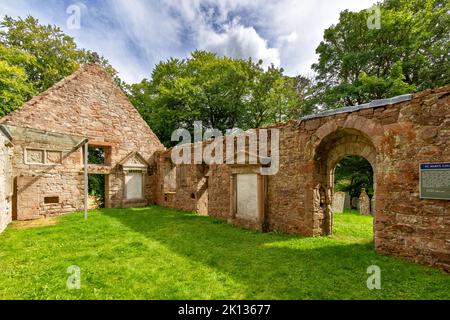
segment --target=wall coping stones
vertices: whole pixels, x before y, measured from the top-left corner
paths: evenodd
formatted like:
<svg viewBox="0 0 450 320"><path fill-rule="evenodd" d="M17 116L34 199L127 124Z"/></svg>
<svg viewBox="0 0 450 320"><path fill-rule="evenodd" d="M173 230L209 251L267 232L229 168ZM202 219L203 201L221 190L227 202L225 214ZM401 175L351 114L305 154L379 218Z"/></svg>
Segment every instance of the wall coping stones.
<svg viewBox="0 0 450 320"><path fill-rule="evenodd" d="M355 106L350 106L332 110L329 110L315 114L305 116L300 119L300 122L307 120L335 115L338 114L355 112L361 110L380 107L387 106L391 106L403 102L412 100L414 94L406 94L386 99L374 100L369 103L364 104Z"/></svg>

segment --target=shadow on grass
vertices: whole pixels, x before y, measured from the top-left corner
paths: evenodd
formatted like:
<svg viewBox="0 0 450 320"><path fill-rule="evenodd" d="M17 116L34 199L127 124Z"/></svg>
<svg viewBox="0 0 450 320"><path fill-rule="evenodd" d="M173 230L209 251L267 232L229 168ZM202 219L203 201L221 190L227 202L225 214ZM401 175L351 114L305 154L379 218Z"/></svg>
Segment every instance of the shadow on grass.
<svg viewBox="0 0 450 320"><path fill-rule="evenodd" d="M390 257L378 255L374 250L372 243L351 243L330 238L304 238L276 233L262 234L255 231L242 229L218 221L188 213L156 207L141 209L117 210L104 210L103 214L118 220L124 225L150 239L158 241L171 251L226 274L245 286L248 290L244 298L251 299L271 298L278 299L374 299L380 298L395 299L407 299L450 298L450 278L441 272ZM367 268L372 265L379 265L382 271L382 290L368 290L366 283L368 277Z"/></svg>

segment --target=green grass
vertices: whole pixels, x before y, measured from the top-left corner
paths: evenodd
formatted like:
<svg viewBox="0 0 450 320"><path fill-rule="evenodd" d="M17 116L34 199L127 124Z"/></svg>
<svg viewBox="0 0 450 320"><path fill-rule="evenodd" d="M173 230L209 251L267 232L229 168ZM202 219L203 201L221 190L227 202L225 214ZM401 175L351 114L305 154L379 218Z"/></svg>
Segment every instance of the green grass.
<svg viewBox="0 0 450 320"><path fill-rule="evenodd" d="M154 207L141 209L91 211L88 222L83 220L82 214L73 214L58 218L57 225L34 228L20 228L14 223L0 237L0 299L7 299L450 299L450 274L397 259L376 254L372 248L372 218L353 214L337 214L335 218L335 237L304 238L277 233L262 234L251 230L246 230L193 214ZM382 289L370 291L366 288L367 268L371 265L379 265L382 273ZM81 267L81 290L66 289L67 269L71 264Z"/></svg>
<svg viewBox="0 0 450 320"><path fill-rule="evenodd" d="M341 240L345 240L353 242L358 242L367 243L373 241L373 218L370 216L361 215L358 211L354 210L349 210L342 214L335 214L334 217L333 233L335 238Z"/></svg>

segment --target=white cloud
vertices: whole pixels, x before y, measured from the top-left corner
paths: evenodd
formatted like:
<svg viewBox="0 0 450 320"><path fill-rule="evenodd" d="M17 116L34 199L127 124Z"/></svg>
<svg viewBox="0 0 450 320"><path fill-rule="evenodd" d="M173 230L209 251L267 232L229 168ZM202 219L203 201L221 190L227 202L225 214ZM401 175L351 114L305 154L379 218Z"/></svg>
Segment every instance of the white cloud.
<svg viewBox="0 0 450 320"><path fill-rule="evenodd" d="M272 63L285 69L289 75L305 74L311 72L311 65L318 59L314 52L323 37L324 30L333 24L338 22L340 12L346 9L357 11L370 7L375 0L347 0L343 1L325 0L312 0L308 1L290 0L269 0L264 2L249 0L167 0L168 5L173 7L178 13L181 20L191 25L196 35L196 47L238 58L245 58L250 57L265 60L265 65Z"/></svg>
<svg viewBox="0 0 450 320"><path fill-rule="evenodd" d="M310 72L310 68L313 63L317 61L315 50L322 40L323 36L324 30L339 21L339 13L346 9L353 11L359 11L371 7L375 0L347 0L343 1L323 0L309 1L281 0L271 2L258 13L260 19L258 24L265 36L275 41L276 45L280 50L281 58L281 64L288 74L293 75ZM287 34L291 34L294 32L299 36L291 41L285 41Z"/></svg>
<svg viewBox="0 0 450 320"><path fill-rule="evenodd" d="M210 51L222 56L228 56L245 59L252 58L255 60L263 59L264 65L267 66L272 63L279 68L280 64L280 54L278 48L269 48L267 41L260 36L253 27L245 27L241 25L231 25L223 32L217 33L210 30L201 32L199 33L198 44L199 48Z"/></svg>
<svg viewBox="0 0 450 320"><path fill-rule="evenodd" d="M86 6L82 11L82 30L67 30L65 23L68 17L65 11L67 6L77 2L66 0L51 0L43 2L36 0L17 0L13 1L0 1L0 15L6 14L23 16L30 14L39 18L45 23L57 24L66 32L75 38L79 46L96 51L105 56L118 71L124 80L133 83L149 76L155 64L172 56L183 58L196 49L203 49L238 58L264 59L266 65L273 63L284 68L288 74L293 75L310 72L311 64L317 60L315 50L322 39L324 30L338 21L340 11L347 9L355 11L370 7L375 0L267 0L263 2L254 0L132 0L112 0L104 2L92 2L84 0L76 0Z"/></svg>

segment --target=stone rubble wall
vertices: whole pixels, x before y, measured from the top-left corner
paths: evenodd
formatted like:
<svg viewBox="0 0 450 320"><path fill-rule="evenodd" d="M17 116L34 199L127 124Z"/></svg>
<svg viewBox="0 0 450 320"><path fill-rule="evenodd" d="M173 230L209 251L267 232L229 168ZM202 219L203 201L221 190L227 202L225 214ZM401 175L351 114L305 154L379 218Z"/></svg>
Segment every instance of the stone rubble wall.
<svg viewBox="0 0 450 320"><path fill-rule="evenodd" d="M398 102L388 105L380 105L344 113L338 113L275 126L280 132L280 169L277 174L266 178L264 230L275 230L308 236L329 234L332 219L330 215L332 202L328 174L344 155L357 155L365 157L373 166L375 183L374 217L375 245L377 251L384 254L398 256L417 262L450 270L450 200L427 200L419 198L419 163L430 162L450 162L450 86L415 94L411 100ZM198 189L198 182L206 178L208 186L207 215L244 226L251 226L250 222L233 220L232 213L233 197L230 193L231 168L226 165L213 165L202 171L190 165L188 182L184 186L178 185L175 192L165 194L159 181L157 193L157 204L164 206L195 211L197 207L197 197L191 197ZM159 180L164 173L160 159ZM166 163L170 156L169 150L164 156Z"/></svg>
<svg viewBox="0 0 450 320"><path fill-rule="evenodd" d="M87 65L6 117L0 119L0 123L88 138L90 144L109 148L109 164L102 166L89 165L89 174L107 174L106 207L118 208L156 204L168 207L198 212L239 225L267 231L278 230L286 233L316 236L332 234L332 187L330 178L336 163L346 155L364 156L374 168L375 210L374 216L375 248L379 252L450 270L450 200L425 200L419 198L419 164L427 162L450 162L450 86L424 91L413 96L370 104L362 108L351 108L273 126L280 134L280 157L278 173L258 180L258 186L263 188L262 216L255 222L234 216L234 185L236 169L226 164L208 165L189 165L184 168L170 164L170 155L109 75L99 66ZM81 148L74 150L65 146L18 139L13 141L12 176L15 191L12 200L4 201L1 193L5 183L0 180L0 209L5 208L0 224L5 225L10 221L9 207L13 207L13 219L28 220L82 209L83 198L83 165ZM137 151L150 166L145 177L145 198L138 201L125 201L124 173L121 162ZM63 152L62 164L47 166L26 163L25 154L27 148L41 148ZM59 196L59 203L44 203L45 197ZM173 168L175 173L170 184L165 177ZM238 171L245 174L245 166ZM6 165L0 160L0 169Z"/></svg>

